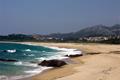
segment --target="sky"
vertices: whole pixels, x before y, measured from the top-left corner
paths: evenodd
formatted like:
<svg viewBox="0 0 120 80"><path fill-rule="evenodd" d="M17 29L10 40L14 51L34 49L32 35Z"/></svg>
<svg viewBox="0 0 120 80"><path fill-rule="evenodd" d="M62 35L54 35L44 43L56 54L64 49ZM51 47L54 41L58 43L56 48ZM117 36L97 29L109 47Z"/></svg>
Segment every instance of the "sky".
<svg viewBox="0 0 120 80"><path fill-rule="evenodd" d="M116 24L120 24L120 0L0 0L0 35L15 33L34 34L46 34L60 32L65 33L70 32L74 32L86 27L87 27L100 24L107 25L111 25L109 26Z"/></svg>

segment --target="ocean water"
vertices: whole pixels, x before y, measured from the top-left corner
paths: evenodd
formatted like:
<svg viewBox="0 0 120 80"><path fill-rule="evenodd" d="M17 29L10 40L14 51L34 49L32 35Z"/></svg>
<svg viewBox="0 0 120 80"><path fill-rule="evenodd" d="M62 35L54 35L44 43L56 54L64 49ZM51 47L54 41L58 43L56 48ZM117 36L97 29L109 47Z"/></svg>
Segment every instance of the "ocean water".
<svg viewBox="0 0 120 80"><path fill-rule="evenodd" d="M37 74L41 72L46 69L48 69L51 67L45 67L39 66L38 67L37 62L40 62L44 60L55 59L59 59L68 58L63 56L67 54L78 54L82 52L78 51L74 50L76 49L68 49L64 48L50 47L38 46L25 44L9 43L0 43L0 59L15 60L17 60L17 62L6 62L0 61L0 80L14 80L18 79L22 77L26 77L32 75Z"/></svg>

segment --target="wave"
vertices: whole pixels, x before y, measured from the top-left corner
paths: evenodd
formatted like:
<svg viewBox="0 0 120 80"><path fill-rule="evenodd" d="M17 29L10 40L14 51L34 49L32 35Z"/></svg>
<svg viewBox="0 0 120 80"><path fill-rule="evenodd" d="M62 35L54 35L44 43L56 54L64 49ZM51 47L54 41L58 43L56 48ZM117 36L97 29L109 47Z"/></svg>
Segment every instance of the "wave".
<svg viewBox="0 0 120 80"><path fill-rule="evenodd" d="M30 54L27 56L36 56L34 54Z"/></svg>
<svg viewBox="0 0 120 80"><path fill-rule="evenodd" d="M82 52L77 50L78 49L72 49L64 48L54 47L50 47L48 48L55 49L61 51L63 51L58 53L64 56L67 55L73 55L80 54L84 54ZM47 47L47 46L46 45L46 47Z"/></svg>
<svg viewBox="0 0 120 80"><path fill-rule="evenodd" d="M4 75L0 75L0 80L6 80L9 79L5 76Z"/></svg>
<svg viewBox="0 0 120 80"><path fill-rule="evenodd" d="M40 66L39 68L26 71L23 72L30 75L22 75L14 76L10 76L0 75L0 80L19 80L20 78L20 80L31 77L40 73L46 70L51 69L53 68L51 67L44 67Z"/></svg>
<svg viewBox="0 0 120 80"><path fill-rule="evenodd" d="M34 58L40 61L46 60L50 60L55 59L61 60L69 58L70 57L66 57L61 55L55 55L50 57L46 57Z"/></svg>
<svg viewBox="0 0 120 80"><path fill-rule="evenodd" d="M53 68L54 67L44 67L40 66L39 68L33 70L23 71L26 73L33 74L37 74L43 72L45 70Z"/></svg>
<svg viewBox="0 0 120 80"><path fill-rule="evenodd" d="M66 55L71 55L82 54L82 52L77 50L78 49L72 49L64 48L54 47L42 46L45 47L50 48L56 50L58 50L58 52L54 52L54 54L48 57L46 56L47 57L34 58L37 59L40 63L40 61L47 60L57 59L61 60L69 58L70 57L66 57ZM52 68L53 67L46 67L38 66L38 64L36 63L25 62L19 61L21 62L16 62L13 64L23 66L29 66L37 68L38 69L27 70L29 71L23 71L28 74L35 75L44 71L45 70ZM23 51L29 51L27 52L31 51L32 53L38 52L36 51L32 51L30 49L26 49ZM29 54L31 55L27 55L30 56L34 56L34 54ZM45 52L48 53L46 51L42 51L44 54ZM26 44L28 45L32 45L33 47L33 44ZM30 75L29 76L30 78Z"/></svg>
<svg viewBox="0 0 120 80"><path fill-rule="evenodd" d="M21 80L25 78L28 78L34 76L34 74L29 74L31 75L23 75L11 76L0 75L0 80L19 80L20 79ZM35 73L35 75L36 75L36 74Z"/></svg>
<svg viewBox="0 0 120 80"><path fill-rule="evenodd" d="M65 48L53 47L49 47L49 48L58 50L63 51L74 51L78 49L71 49ZM47 47L47 46L46 45L46 47Z"/></svg>
<svg viewBox="0 0 120 80"><path fill-rule="evenodd" d="M14 65L24 66L37 67L38 67L38 64L28 62L24 62L20 61L19 62L15 62Z"/></svg>
<svg viewBox="0 0 120 80"><path fill-rule="evenodd" d="M77 51L75 50L74 52L74 49L70 49L70 52L69 50L60 52L56 52L53 56L46 57L34 58L40 61L46 60L50 60L54 59L63 60L70 58L65 56L67 55L70 56L68 55L73 55L82 54L82 52L81 51Z"/></svg>
<svg viewBox="0 0 120 80"><path fill-rule="evenodd" d="M60 54L67 55L72 55L83 54L81 51L69 51L67 52L63 52Z"/></svg>
<svg viewBox="0 0 120 80"><path fill-rule="evenodd" d="M24 50L27 51L28 51L28 52L32 50L28 49Z"/></svg>
<svg viewBox="0 0 120 80"><path fill-rule="evenodd" d="M11 53L15 53L16 52L15 48L14 50L6 50L6 52Z"/></svg>
<svg viewBox="0 0 120 80"><path fill-rule="evenodd" d="M0 75L0 80L18 80L18 79L25 78L25 77L28 77L28 76L20 75L20 76L5 76L5 75ZM30 76L29 76L30 77Z"/></svg>
<svg viewBox="0 0 120 80"><path fill-rule="evenodd" d="M63 48L55 47L43 46L44 47L50 48L53 49L58 50L58 52L55 52L52 56L46 57L34 58L40 61L46 60L50 60L54 59L63 60L68 58L70 58L65 56L68 55L68 56L71 55L84 54L82 52L77 50L78 49L73 49ZM45 52L44 50L43 52Z"/></svg>
<svg viewBox="0 0 120 80"><path fill-rule="evenodd" d="M41 52L45 52L47 51L43 51Z"/></svg>

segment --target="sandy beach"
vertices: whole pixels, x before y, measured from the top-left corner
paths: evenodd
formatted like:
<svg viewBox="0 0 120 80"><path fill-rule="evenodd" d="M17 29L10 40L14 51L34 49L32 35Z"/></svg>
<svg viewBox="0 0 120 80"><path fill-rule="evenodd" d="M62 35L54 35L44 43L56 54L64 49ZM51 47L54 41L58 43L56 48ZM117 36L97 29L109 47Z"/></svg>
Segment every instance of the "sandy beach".
<svg viewBox="0 0 120 80"><path fill-rule="evenodd" d="M30 43L31 44L47 46L51 46L63 48L73 48L79 50L80 50L86 55L79 57L75 58L71 58L71 59L74 63L73 64L69 64L64 66L60 68L56 68L46 71L31 78L31 80L119 80L120 78L120 45L104 44L86 43L47 43L29 42L24 42L28 44Z"/></svg>

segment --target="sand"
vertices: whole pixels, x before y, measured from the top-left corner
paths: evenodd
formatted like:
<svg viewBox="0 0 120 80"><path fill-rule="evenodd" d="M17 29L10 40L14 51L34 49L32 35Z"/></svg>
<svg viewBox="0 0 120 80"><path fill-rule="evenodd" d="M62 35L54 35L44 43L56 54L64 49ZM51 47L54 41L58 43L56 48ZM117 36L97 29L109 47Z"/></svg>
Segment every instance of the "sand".
<svg viewBox="0 0 120 80"><path fill-rule="evenodd" d="M74 64L70 64L62 67L60 68L55 68L51 70L49 70L43 73L37 75L31 78L33 80L120 80L120 45L101 44L89 43L83 43L85 44L77 43L38 43L32 42L31 44L47 46L54 46L68 48L74 48L82 51L87 55L85 55L81 57L73 58L70 60L74 61Z"/></svg>

